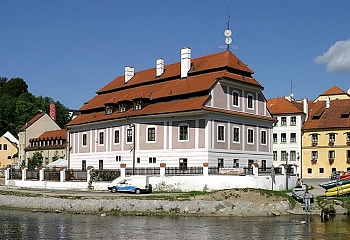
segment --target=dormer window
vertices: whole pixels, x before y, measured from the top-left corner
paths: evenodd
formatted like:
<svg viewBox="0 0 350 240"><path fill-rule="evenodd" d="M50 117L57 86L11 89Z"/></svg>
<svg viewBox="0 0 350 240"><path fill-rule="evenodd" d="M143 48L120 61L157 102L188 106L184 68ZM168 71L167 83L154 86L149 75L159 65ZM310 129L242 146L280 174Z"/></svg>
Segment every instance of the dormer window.
<svg viewBox="0 0 350 240"><path fill-rule="evenodd" d="M121 103L120 102L118 111L121 112L125 112L126 110L126 104L125 103Z"/></svg>
<svg viewBox="0 0 350 240"><path fill-rule="evenodd" d="M112 114L113 112L113 106L106 106L105 110L105 114L108 115Z"/></svg>
<svg viewBox="0 0 350 240"><path fill-rule="evenodd" d="M134 101L134 110L141 110L142 108L142 100L138 100Z"/></svg>

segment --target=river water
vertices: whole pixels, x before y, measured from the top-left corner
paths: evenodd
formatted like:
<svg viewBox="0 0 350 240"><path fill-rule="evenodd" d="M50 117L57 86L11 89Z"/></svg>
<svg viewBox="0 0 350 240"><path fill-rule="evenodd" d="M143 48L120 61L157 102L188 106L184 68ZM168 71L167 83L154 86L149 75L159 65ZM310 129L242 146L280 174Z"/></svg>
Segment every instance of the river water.
<svg viewBox="0 0 350 240"><path fill-rule="evenodd" d="M188 239L212 240L223 239L266 239L270 240L275 239L315 239L319 240L324 239L350 239L350 216L338 215L326 222L322 222L319 216L315 215L293 215L273 217L248 217L244 218L236 217L181 217L137 216L110 216L102 217L94 215L84 215L66 214L46 213L23 211L0 210L0 239L77 239L81 240L90 239L152 239L156 240L161 239L174 240L179 239L183 240Z"/></svg>

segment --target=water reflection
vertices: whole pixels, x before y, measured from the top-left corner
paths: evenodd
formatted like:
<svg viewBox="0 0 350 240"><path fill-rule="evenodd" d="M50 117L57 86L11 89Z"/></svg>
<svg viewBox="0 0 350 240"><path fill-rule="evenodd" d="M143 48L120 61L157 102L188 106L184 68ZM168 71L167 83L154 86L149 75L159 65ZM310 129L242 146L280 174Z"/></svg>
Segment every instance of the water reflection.
<svg viewBox="0 0 350 240"><path fill-rule="evenodd" d="M322 222L319 216L313 215L284 216L276 217L253 217L249 218L229 217L149 217L123 216L111 216L103 217L91 215L58 214L52 213L37 213L17 211L0 210L0 239L116 239L179 239L183 240L188 239L198 239L202 240L221 239L300 239L350 239L349 225L350 221L348 216L338 215L326 222Z"/></svg>

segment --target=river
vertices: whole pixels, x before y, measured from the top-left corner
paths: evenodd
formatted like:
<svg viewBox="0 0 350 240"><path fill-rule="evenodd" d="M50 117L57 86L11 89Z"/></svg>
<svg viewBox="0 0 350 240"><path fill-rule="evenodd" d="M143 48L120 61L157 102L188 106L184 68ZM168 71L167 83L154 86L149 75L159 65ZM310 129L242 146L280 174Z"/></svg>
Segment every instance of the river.
<svg viewBox="0 0 350 240"><path fill-rule="evenodd" d="M156 240L161 239L173 240L198 239L202 240L221 239L266 239L270 240L291 239L350 239L350 216L338 215L326 222L322 222L319 216L315 215L293 215L273 217L248 217L244 218L236 217L172 217L168 216L164 217L156 216L107 216L64 214L22 211L0 210L0 239L78 239L82 240L89 239L152 239Z"/></svg>

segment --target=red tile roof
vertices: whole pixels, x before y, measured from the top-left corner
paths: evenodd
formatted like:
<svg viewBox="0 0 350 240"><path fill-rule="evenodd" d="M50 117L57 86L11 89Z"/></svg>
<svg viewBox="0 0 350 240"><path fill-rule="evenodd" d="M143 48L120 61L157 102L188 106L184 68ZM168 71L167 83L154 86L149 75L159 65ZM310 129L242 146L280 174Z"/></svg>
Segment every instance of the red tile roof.
<svg viewBox="0 0 350 240"><path fill-rule="evenodd" d="M48 140L63 139L67 139L67 131L63 129L59 129L61 130L57 130L47 131L41 134L39 137L30 139L30 141L35 141Z"/></svg>
<svg viewBox="0 0 350 240"><path fill-rule="evenodd" d="M313 103L312 107L309 111L309 116L302 129L305 130L319 129L334 128L350 128L350 99L338 99L330 101L330 106L327 110L325 101L318 101Z"/></svg>
<svg viewBox="0 0 350 240"><path fill-rule="evenodd" d="M36 115L31 119L19 129L20 132L25 130L26 129L34 123L44 115L44 113L41 113Z"/></svg>
<svg viewBox="0 0 350 240"><path fill-rule="evenodd" d="M293 101L292 102L288 100L284 97L280 97L278 98L272 98L267 100L267 107L270 112L272 115L287 114L302 114L303 112L303 105L301 102Z"/></svg>
<svg viewBox="0 0 350 240"><path fill-rule="evenodd" d="M124 76L120 76L115 79L98 91L96 96L91 99L80 108L81 114L68 123L67 126L126 117L154 114L171 113L198 110L202 109L210 94L210 90L219 79L227 79L232 80L238 83L253 85L257 88L263 90L263 87L250 75L254 72L251 70L233 54L229 51L226 51L191 59L191 69L188 74L188 78L181 78L180 70L181 70L180 62L164 66L164 72L161 76L156 77L156 68L135 72L135 76L125 83ZM140 98L146 99L150 104L139 110L130 109L125 112L117 112L107 115L105 113L105 104L117 104L124 101L132 101Z"/></svg>
<svg viewBox="0 0 350 240"><path fill-rule="evenodd" d="M324 92L325 93L320 94L320 96L338 95L347 94L346 92L345 92L341 89L336 86L334 86L332 87Z"/></svg>

